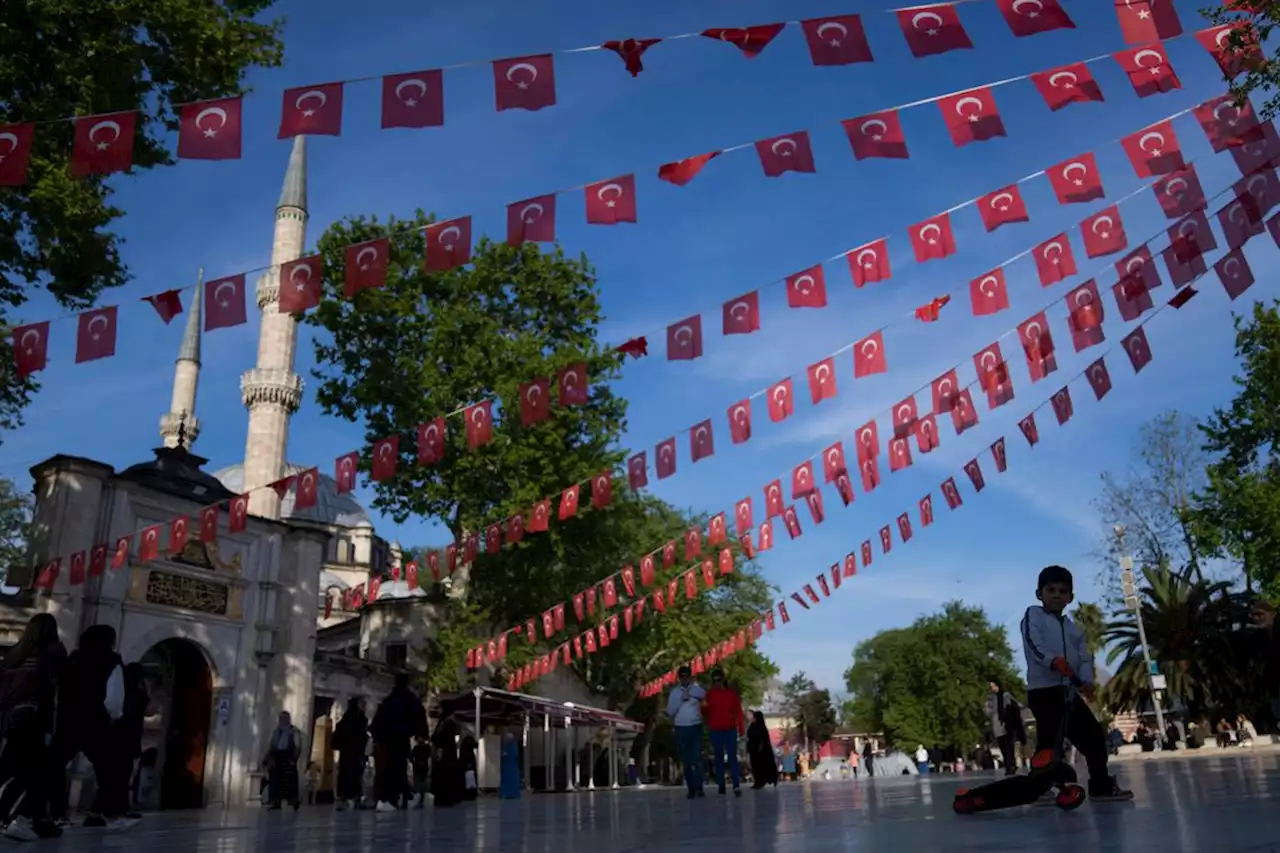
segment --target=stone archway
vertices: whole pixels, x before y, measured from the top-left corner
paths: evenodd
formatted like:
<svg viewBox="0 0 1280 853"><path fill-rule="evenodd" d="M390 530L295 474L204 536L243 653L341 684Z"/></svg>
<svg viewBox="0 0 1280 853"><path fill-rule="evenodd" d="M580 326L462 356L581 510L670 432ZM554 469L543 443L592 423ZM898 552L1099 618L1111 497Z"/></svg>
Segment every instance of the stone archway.
<svg viewBox="0 0 1280 853"><path fill-rule="evenodd" d="M204 650L194 640L172 637L152 645L140 658L152 695L144 738L143 772L150 772L151 792L140 791L147 805L164 809L202 808L204 804L204 787L207 774L206 760L209 753L211 712L213 700L214 674Z"/></svg>

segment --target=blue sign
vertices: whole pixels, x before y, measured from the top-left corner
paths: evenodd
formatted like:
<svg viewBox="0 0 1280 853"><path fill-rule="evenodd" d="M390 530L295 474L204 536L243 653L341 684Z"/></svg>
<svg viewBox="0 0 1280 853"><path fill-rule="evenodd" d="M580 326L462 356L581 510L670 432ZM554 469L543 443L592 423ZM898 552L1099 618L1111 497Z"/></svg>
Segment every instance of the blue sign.
<svg viewBox="0 0 1280 853"><path fill-rule="evenodd" d="M1150 675L1159 675L1158 663L1155 661L1148 661L1148 668Z"/></svg>

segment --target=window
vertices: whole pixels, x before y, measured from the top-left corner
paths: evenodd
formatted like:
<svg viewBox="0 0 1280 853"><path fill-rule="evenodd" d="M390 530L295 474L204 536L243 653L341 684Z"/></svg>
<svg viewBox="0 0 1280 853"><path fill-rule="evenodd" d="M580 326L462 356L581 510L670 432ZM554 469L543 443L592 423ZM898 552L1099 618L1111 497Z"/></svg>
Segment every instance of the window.
<svg viewBox="0 0 1280 853"><path fill-rule="evenodd" d="M385 651L385 661L389 666L402 668L407 666L407 655L408 649L407 644L402 643L386 644Z"/></svg>
<svg viewBox="0 0 1280 853"><path fill-rule="evenodd" d="M339 537L336 541L336 562L343 564L348 564L352 562L352 552L351 541L344 537Z"/></svg>

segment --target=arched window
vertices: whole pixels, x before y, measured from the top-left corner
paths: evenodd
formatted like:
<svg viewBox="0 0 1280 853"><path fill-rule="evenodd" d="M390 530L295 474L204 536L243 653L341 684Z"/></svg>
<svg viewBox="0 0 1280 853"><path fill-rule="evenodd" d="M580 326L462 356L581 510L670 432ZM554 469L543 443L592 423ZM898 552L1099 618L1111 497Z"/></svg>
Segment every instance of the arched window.
<svg viewBox="0 0 1280 853"><path fill-rule="evenodd" d="M352 562L352 543L347 537L338 537L336 541L336 562L344 564L348 564Z"/></svg>

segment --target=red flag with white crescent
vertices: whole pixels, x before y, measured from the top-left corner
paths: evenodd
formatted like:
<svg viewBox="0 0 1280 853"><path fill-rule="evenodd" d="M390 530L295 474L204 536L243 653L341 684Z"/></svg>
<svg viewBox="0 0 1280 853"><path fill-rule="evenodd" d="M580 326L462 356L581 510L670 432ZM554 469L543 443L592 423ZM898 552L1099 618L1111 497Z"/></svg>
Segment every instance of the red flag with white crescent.
<svg viewBox="0 0 1280 853"><path fill-rule="evenodd" d="M242 97L235 97L184 104L179 111L179 130L177 154L180 159L224 160L241 158L242 144Z"/></svg>
<svg viewBox="0 0 1280 853"><path fill-rule="evenodd" d="M138 115L137 111L87 116L74 119L73 144L71 158L71 173L76 176L113 174L130 170L132 163Z"/></svg>
<svg viewBox="0 0 1280 853"><path fill-rule="evenodd" d="M381 125L382 129L439 127L444 125L444 106L443 73L437 69L387 75L382 78Z"/></svg>
<svg viewBox="0 0 1280 853"><path fill-rule="evenodd" d="M337 82L327 84L297 87L285 90L282 97L282 111L278 134L278 138L282 139L303 135L322 135L337 136L341 134L343 102L343 83Z"/></svg>

